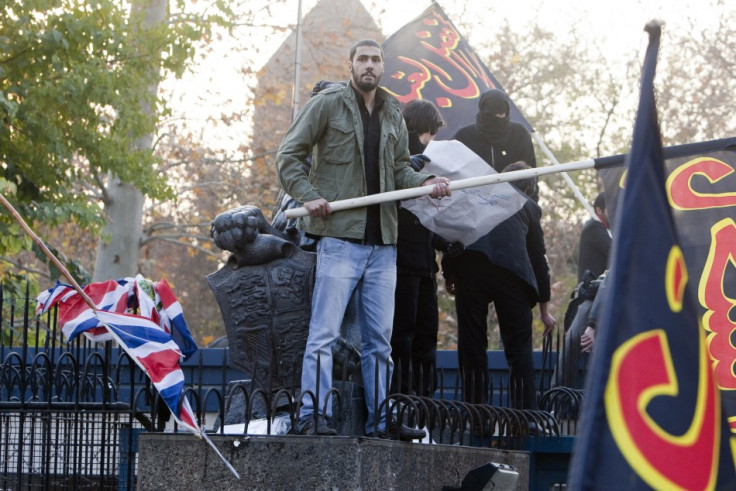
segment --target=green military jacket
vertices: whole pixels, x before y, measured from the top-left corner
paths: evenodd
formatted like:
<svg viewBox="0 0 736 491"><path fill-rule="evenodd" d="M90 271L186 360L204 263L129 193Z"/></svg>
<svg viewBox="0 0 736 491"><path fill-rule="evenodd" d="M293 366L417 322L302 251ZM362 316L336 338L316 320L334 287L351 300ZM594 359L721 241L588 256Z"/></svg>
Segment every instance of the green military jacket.
<svg viewBox="0 0 736 491"><path fill-rule="evenodd" d="M276 161L278 180L283 189L293 198L302 204L320 197L330 201L341 200L365 196L367 187L364 169L362 119L355 94L349 83L327 88L310 99L300 111L281 142ZM380 109L380 136L379 159L380 192L417 187L430 176L415 172L409 165L408 134L397 100L382 89L377 88L384 102ZM326 217L304 217L299 224L300 229L312 235L360 239L364 237L366 222L366 207L336 212ZM397 207L395 201L381 204L381 231L384 244L395 244L397 240ZM311 151L312 157L311 170L306 174L303 163Z"/></svg>

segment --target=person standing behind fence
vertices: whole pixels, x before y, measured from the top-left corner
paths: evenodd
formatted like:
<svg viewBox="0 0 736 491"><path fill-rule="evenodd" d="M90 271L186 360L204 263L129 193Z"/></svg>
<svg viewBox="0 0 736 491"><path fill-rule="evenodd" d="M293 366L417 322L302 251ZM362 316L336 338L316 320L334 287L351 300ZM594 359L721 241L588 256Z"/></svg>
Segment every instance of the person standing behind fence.
<svg viewBox="0 0 736 491"><path fill-rule="evenodd" d="M549 298L549 280L546 262L534 270L528 260L538 260L538 254L530 255L524 242L513 248L495 242L500 241L499 232L491 231L469 248L457 258L443 258L442 266L448 292L452 293L456 280L461 292L456 295L458 321L458 351L460 367L464 372L464 399L469 402L486 402L487 378L487 354L486 320L489 298L472 292L474 284L484 288L503 284L503 278L508 277L509 285L515 285L515 292L510 290L507 300L493 301L498 314L500 304L507 329L501 328L502 341L513 375L520 374L522 380L529 377L530 369L533 378L533 366L526 356L526 316L530 314L527 303L538 296L540 309L544 308L543 318L547 318L546 303ZM461 142L480 157L497 172L502 172L511 163L522 162L531 167L536 167L536 158L531 137L523 125L510 121L510 104L508 96L500 89L491 89L481 95L475 123L460 128L452 138ZM513 228L514 234L519 234L531 226L532 236L541 236L541 227L536 228L541 210L526 205L522 210L525 220L520 221L518 227L512 227L510 222L503 226ZM479 270L498 269L496 278L476 276ZM519 405L536 407L536 398L528 394ZM535 203L539 197L535 180L531 195ZM527 341L531 347L531 330ZM454 265L458 265L456 278ZM514 330L511 325L522 326ZM499 326L503 323L499 314ZM516 319L521 314L525 319ZM509 339L504 339L504 330Z"/></svg>
<svg viewBox="0 0 736 491"><path fill-rule="evenodd" d="M577 274L579 283L592 278L598 278L607 268L612 239L609 232L610 227L605 198L605 192L601 191L595 198L593 205L596 216L588 219L585 223L579 239L579 253ZM591 272L586 279L585 271Z"/></svg>
<svg viewBox="0 0 736 491"><path fill-rule="evenodd" d="M540 222L542 209L531 199L527 199L521 209L468 247L456 258L443 258L442 264L447 292L455 295L458 329L458 359L463 381L463 400L472 403L488 403L487 319L489 303L493 302L498 319L501 338L509 369L512 405L517 408L538 409L532 347L533 307L538 303L545 336L554 330L555 320L548 311L550 296L550 276L545 254L544 237ZM536 195L536 178L511 182L529 197ZM530 168L524 162L517 162L505 167L504 172Z"/></svg>
<svg viewBox="0 0 736 491"><path fill-rule="evenodd" d="M397 100L378 86L384 68L382 48L375 40L361 40L351 48L348 62L351 78L347 85L327 88L309 100L299 112L280 145L276 161L278 181L285 191L304 206L309 214L298 224L307 234L318 239L315 283L312 300L312 314L303 362L301 388L304 395L297 431L302 434L336 434L325 419L331 416L331 402L324 398L332 387L332 346L339 336L341 323L350 297L355 292L357 318L361 332L361 364L367 412L365 431L367 435L399 437L403 439L423 438L426 432L385 421L384 412L375 410L386 397L385 372L391 373L390 345L396 276L397 205L391 202L332 213L329 201L353 198L398 189L420 186L433 186L431 197L438 198L450 195L449 179L420 174L410 168L407 133ZM307 174L302 164L311 148L313 159L311 170Z"/></svg>
<svg viewBox="0 0 736 491"><path fill-rule="evenodd" d="M436 260L435 249L445 252L463 247L460 243L451 243L424 227L414 214L399 205L398 214L397 273L395 308L391 341L394 369L391 392L430 396L434 393L437 337L438 333L438 311L436 274L439 269ZM412 168L420 172L429 159L422 153L444 122L437 107L429 100L415 99L406 104L402 111L408 132Z"/></svg>
<svg viewBox="0 0 736 491"><path fill-rule="evenodd" d="M593 206L596 217L588 219L584 225L579 240L579 253L577 274L579 282L571 296L572 300L568 304L564 319L564 340L557 358L556 366L551 382L551 386L581 387L579 372L579 360L582 352L588 351L581 348L581 338L587 330L590 344L595 333L588 320L590 312L607 267L612 239L609 231L610 227L605 200L605 192L601 191L595 198Z"/></svg>

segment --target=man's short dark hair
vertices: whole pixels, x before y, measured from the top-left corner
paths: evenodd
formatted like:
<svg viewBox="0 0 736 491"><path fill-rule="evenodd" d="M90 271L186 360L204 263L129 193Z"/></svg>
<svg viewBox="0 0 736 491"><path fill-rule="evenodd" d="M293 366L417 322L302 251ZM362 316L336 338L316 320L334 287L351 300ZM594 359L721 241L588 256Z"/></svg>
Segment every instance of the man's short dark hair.
<svg viewBox="0 0 736 491"><path fill-rule="evenodd" d="M407 129L420 135L425 133L436 134L439 128L445 124L437 107L430 101L422 99L414 99L406 104L401 111L406 123Z"/></svg>
<svg viewBox="0 0 736 491"><path fill-rule="evenodd" d="M352 62L358 47L365 46L369 46L379 48L381 55L382 60L383 58L383 52L382 47L379 43L374 40L370 39L363 39L354 44L351 48L349 54L349 61Z"/></svg>
<svg viewBox="0 0 736 491"><path fill-rule="evenodd" d="M606 208L605 195L605 191L601 191L596 197L593 204L594 208L600 208L601 210L605 210Z"/></svg>
<svg viewBox="0 0 736 491"><path fill-rule="evenodd" d="M531 178L519 179L509 182L528 196L534 196L537 191L537 177L529 177ZM508 164L502 171L502 173L531 169L531 167L523 160Z"/></svg>

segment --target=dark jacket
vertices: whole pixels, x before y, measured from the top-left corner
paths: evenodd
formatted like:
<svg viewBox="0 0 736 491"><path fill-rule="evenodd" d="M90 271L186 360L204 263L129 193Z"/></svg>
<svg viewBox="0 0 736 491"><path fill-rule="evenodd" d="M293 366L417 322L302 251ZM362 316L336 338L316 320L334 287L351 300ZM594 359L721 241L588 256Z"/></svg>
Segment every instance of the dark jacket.
<svg viewBox="0 0 736 491"><path fill-rule="evenodd" d="M480 95L478 112L474 124L459 129L453 139L460 141L500 173L508 164L522 160L531 167L536 167L536 159L530 135L524 126L518 123L510 121L510 102L507 95L502 90L492 89ZM498 114L505 114L505 117L498 117Z"/></svg>
<svg viewBox="0 0 736 491"><path fill-rule="evenodd" d="M578 270L577 268L578 282L583 281L585 271L589 270L593 277L599 277L607 268L609 254L612 240L605 226L598 220L591 218L585 223L581 233L579 243Z"/></svg>
<svg viewBox="0 0 736 491"><path fill-rule="evenodd" d="M550 298L550 278L541 223L541 209L536 203L537 195L527 200L523 208L468 247L466 251L477 251L483 253L493 265L507 269L524 281L529 287L532 308L538 302L547 302ZM509 164L522 160L531 167L536 167L536 160L530 135L524 126L509 120L509 101L505 93L497 88L481 94L476 122L457 131L454 138L464 144L500 173ZM453 276L453 260L442 258L443 274L447 279ZM496 117L501 113L505 113L506 117Z"/></svg>
<svg viewBox="0 0 736 491"><path fill-rule="evenodd" d="M439 269L435 259L435 249L433 243L433 238L435 234L422 225L418 218L399 204L398 217L397 266L397 274L410 275L433 276ZM418 136L415 132L409 131L409 150L411 155L423 153L425 146L419 140Z"/></svg>
<svg viewBox="0 0 736 491"><path fill-rule="evenodd" d="M527 199L525 205L516 213L497 226L487 234L466 248L466 251L477 251L483 253L491 264L507 269L520 278L529 286L531 306L550 300L550 278L549 267L547 262L543 231L541 227L541 209L533 200ZM443 259L442 263L444 276L450 278L453 273L453 260Z"/></svg>
<svg viewBox="0 0 736 491"><path fill-rule="evenodd" d="M525 162L532 167L536 167L536 159L531 138L527 130L523 125L513 122L509 122L507 135L503 143L492 144L489 139L484 136L475 124L468 125L459 129L453 138L461 142L495 169L499 174L509 164L521 160Z"/></svg>
<svg viewBox="0 0 736 491"><path fill-rule="evenodd" d="M426 276L431 276L439 270L435 258L435 253L432 241L433 233L423 226L417 217L409 211L403 208L399 208L398 218L397 267L397 274L410 274Z"/></svg>

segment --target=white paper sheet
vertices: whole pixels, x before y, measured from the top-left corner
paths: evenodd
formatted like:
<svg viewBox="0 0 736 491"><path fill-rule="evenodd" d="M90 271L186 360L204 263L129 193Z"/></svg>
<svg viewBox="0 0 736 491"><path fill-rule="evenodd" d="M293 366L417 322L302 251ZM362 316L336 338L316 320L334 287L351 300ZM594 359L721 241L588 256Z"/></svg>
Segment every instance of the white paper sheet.
<svg viewBox="0 0 736 491"><path fill-rule="evenodd" d="M453 191L451 197L439 200L426 196L401 202L401 206L415 214L424 226L451 242L459 241L468 246L490 231L497 225L521 209L527 198L509 183L493 184ZM422 173L446 177L453 181L497 173L482 159L460 142L455 140L431 141L424 153L432 160L425 165Z"/></svg>

